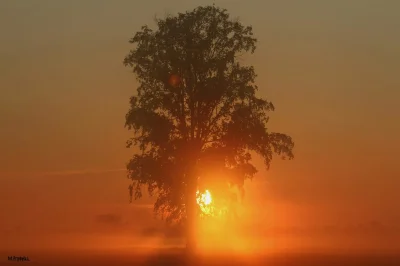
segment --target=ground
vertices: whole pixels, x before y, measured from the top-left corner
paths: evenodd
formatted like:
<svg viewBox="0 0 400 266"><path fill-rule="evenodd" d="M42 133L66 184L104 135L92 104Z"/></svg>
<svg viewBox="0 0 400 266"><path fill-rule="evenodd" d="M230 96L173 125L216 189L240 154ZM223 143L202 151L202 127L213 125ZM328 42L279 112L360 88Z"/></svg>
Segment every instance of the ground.
<svg viewBox="0 0 400 266"><path fill-rule="evenodd" d="M87 266L92 265L101 266L144 265L153 266L164 265L221 265L238 265L263 265L286 266L346 266L383 266L400 265L400 255L378 254L340 254L286 253L263 255L246 255L228 254L200 255L194 259L189 260L181 249L169 250L151 250L143 251L135 250L117 251L102 251L46 252L44 251L20 254L30 258L31 262L22 262L28 265L39 265L48 266L52 265L65 266ZM17 262L7 262L7 254L0 252L0 265L12 265Z"/></svg>

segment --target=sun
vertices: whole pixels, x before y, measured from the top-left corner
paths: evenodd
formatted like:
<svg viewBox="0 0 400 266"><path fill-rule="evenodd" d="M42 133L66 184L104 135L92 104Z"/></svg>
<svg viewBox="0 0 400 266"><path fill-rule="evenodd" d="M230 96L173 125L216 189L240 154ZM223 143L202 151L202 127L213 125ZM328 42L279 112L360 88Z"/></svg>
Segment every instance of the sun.
<svg viewBox="0 0 400 266"><path fill-rule="evenodd" d="M212 196L209 190L205 190L204 193L200 193L200 191L197 191L196 194L196 199L197 203L200 207L201 210L204 214L209 215L211 214L213 209L211 203L212 205Z"/></svg>
<svg viewBox="0 0 400 266"><path fill-rule="evenodd" d="M200 206L202 204L206 205L210 205L212 201L212 197L210 192L208 191L210 190L205 190L205 192L200 194L200 193L198 190L196 194L197 202Z"/></svg>

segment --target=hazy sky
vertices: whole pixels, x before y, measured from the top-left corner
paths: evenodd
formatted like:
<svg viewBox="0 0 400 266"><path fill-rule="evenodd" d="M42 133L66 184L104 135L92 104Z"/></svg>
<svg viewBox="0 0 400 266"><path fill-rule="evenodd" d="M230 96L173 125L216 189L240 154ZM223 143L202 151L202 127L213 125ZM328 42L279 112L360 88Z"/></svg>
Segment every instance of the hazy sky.
<svg viewBox="0 0 400 266"><path fill-rule="evenodd" d="M128 193L124 167L133 151L124 147L129 133L124 127L124 116L128 109L128 101L137 86L134 75L121 62L130 49L128 39L145 24L153 25L153 18L185 11L214 1L189 1L81 0L58 1L2 0L0 4L0 146L0 232L17 244L24 242L17 236L36 235L43 231L52 237L61 233L75 234L94 233L112 235L138 232L154 221L147 200L128 205ZM262 95L266 95L277 107L271 118L270 129L292 135L295 145L295 161L274 161L270 171L266 172L260 163L257 180L248 186L247 201L249 213L256 213L274 227L341 226L357 226L377 221L389 227L400 227L400 172L397 159L400 146L400 15L400 1L394 0L310 1L225 0L213 2L227 9L245 24L251 24L259 41L255 56L248 57L244 63L254 65L258 74L257 82ZM262 204L264 212L255 211ZM100 217L115 217L108 220Z"/></svg>

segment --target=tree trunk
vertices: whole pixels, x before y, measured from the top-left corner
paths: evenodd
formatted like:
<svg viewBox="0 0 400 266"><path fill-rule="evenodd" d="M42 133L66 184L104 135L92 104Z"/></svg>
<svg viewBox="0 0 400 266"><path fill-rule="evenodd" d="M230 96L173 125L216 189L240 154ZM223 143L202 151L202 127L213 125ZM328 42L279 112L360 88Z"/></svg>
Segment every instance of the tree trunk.
<svg viewBox="0 0 400 266"><path fill-rule="evenodd" d="M197 179L193 178L187 186L186 191L186 213L187 217L186 232L186 249L189 254L194 254L196 250L197 246L197 238L196 234L197 230L197 208L196 196L197 188Z"/></svg>
<svg viewBox="0 0 400 266"><path fill-rule="evenodd" d="M193 141L187 146L192 148L188 153L187 160L188 158L186 172L187 173L186 180L187 181L186 186L185 200L186 214L186 249L189 254L193 255L197 248L197 227L198 211L198 207L196 197L198 183L197 160L199 152L198 143Z"/></svg>

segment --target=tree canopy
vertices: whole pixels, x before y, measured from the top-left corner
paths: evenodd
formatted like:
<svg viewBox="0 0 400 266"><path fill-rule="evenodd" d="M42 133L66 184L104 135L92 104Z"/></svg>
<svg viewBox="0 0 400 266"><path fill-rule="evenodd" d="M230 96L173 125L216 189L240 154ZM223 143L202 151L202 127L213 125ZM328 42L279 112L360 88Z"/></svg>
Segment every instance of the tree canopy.
<svg viewBox="0 0 400 266"><path fill-rule="evenodd" d="M274 154L292 160L294 143L290 136L280 133L270 132L267 127L270 112L274 110L274 105L266 99L256 96L258 89L255 83L256 74L253 67L244 65L239 60L240 56L246 53L254 53L257 39L253 36L252 27L243 25L240 21L231 19L227 10L214 6L197 7L192 11L156 20L157 30L144 26L129 41L134 47L124 59L124 64L132 69L137 78L138 84L137 93L130 98L130 109L126 115L126 125L134 134L127 142L128 147L134 146L139 148L127 164L128 176L133 182L130 187L131 195L136 199L141 197L143 188L147 188L148 194L156 196L155 211L168 221L178 221L186 217L188 192L187 188L192 183L196 188L205 180L215 183L222 183L243 188L244 180L251 178L256 174L257 170L252 163L252 154L261 155L268 169Z"/></svg>

